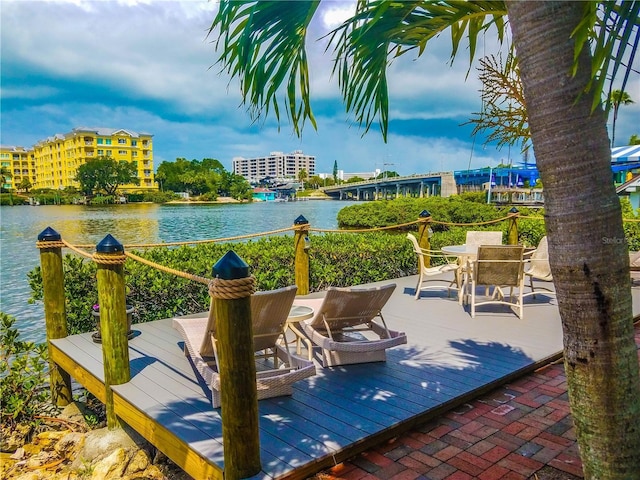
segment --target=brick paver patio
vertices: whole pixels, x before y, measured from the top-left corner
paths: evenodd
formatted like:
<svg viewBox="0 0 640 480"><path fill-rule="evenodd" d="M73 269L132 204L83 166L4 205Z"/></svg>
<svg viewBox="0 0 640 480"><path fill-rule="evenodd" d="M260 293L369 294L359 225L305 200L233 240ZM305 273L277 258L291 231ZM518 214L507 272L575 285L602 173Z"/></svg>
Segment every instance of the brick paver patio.
<svg viewBox="0 0 640 480"><path fill-rule="evenodd" d="M359 480L380 479L409 480L420 479L441 480L464 480L477 478L483 480L507 479L570 480L584 478L568 402L566 380L563 363L547 366L530 375L497 389L490 394L458 408L433 421L389 442L319 474L315 478L321 480L340 479ZM640 350L640 327L636 323L635 340Z"/></svg>

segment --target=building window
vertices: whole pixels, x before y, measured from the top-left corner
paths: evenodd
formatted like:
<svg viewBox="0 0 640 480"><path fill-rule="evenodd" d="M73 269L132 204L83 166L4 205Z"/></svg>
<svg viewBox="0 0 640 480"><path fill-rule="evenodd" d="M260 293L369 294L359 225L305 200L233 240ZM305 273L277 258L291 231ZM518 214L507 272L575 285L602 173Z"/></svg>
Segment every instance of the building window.
<svg viewBox="0 0 640 480"><path fill-rule="evenodd" d="M132 157L137 157L138 153L137 151L133 151L132 153Z"/></svg>
<svg viewBox="0 0 640 480"><path fill-rule="evenodd" d="M125 155L127 155L127 151L125 150L118 150L118 154L121 155L127 156Z"/></svg>
<svg viewBox="0 0 640 480"><path fill-rule="evenodd" d="M127 144L127 140L123 138L118 138L118 144L125 145Z"/></svg>
<svg viewBox="0 0 640 480"><path fill-rule="evenodd" d="M112 155L112 150L107 150L106 153L107 156L111 157Z"/></svg>
<svg viewBox="0 0 640 480"><path fill-rule="evenodd" d="M132 140L131 143L132 146L137 146L137 142L136 140Z"/></svg>
<svg viewBox="0 0 640 480"><path fill-rule="evenodd" d="M104 150L100 149L99 148L97 152L98 156L104 156Z"/></svg>
<svg viewBox="0 0 640 480"><path fill-rule="evenodd" d="M112 140L110 139L105 139L105 141L106 145L110 145L112 144Z"/></svg>
<svg viewBox="0 0 640 480"><path fill-rule="evenodd" d="M102 145L104 141L104 139L102 138L98 138L97 140L97 144L100 145Z"/></svg>

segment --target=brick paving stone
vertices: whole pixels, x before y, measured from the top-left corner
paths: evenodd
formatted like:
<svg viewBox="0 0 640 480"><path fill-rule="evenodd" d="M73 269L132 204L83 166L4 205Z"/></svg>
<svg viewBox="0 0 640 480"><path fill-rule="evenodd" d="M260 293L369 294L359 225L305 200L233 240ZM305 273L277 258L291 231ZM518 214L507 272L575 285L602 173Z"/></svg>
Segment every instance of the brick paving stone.
<svg viewBox="0 0 640 480"><path fill-rule="evenodd" d="M481 439L477 436L460 430L455 430L444 437L449 438L453 437L459 439L468 443L468 446L464 448L466 448L478 442Z"/></svg>
<svg viewBox="0 0 640 480"><path fill-rule="evenodd" d="M411 455L402 458L397 461L409 469L418 473L421 474L425 473L432 468L432 467L418 460Z"/></svg>
<svg viewBox="0 0 640 480"><path fill-rule="evenodd" d="M472 454L477 456L481 456L488 451L496 446L491 442L483 439L477 443L467 449L466 451Z"/></svg>
<svg viewBox="0 0 640 480"><path fill-rule="evenodd" d="M526 425L518 421L516 421L504 427L502 430L503 431L510 434L515 435L516 435L521 431L526 428Z"/></svg>
<svg viewBox="0 0 640 480"><path fill-rule="evenodd" d="M528 442L517 449L515 453L529 458L533 458L535 454L541 450L544 447L533 442Z"/></svg>
<svg viewBox="0 0 640 480"><path fill-rule="evenodd" d="M419 473L409 469L407 469L403 471L391 477L390 476L390 480L415 480L422 476Z"/></svg>
<svg viewBox="0 0 640 480"><path fill-rule="evenodd" d="M453 466L459 470L476 477L481 473L482 473L483 469L475 465L464 460L458 455L450 459L447 463Z"/></svg>
<svg viewBox="0 0 640 480"><path fill-rule="evenodd" d="M421 448L420 449L421 452L431 455L441 450L447 446L448 445L444 442L440 440L435 440L435 438L432 442L425 444L425 446Z"/></svg>
<svg viewBox="0 0 640 480"><path fill-rule="evenodd" d="M573 422L571 421L560 420L549 427L544 431L557 436L562 436L571 429L573 428Z"/></svg>
<svg viewBox="0 0 640 480"><path fill-rule="evenodd" d="M400 438L399 442L414 450L422 448L425 444L426 443L421 440L417 439L412 436L408 435L407 435Z"/></svg>
<svg viewBox="0 0 640 480"><path fill-rule="evenodd" d="M527 441L516 436L501 431L497 431L494 435L488 438L497 445L503 446L503 447L511 450L515 450L525 443Z"/></svg>
<svg viewBox="0 0 640 480"><path fill-rule="evenodd" d="M543 466L542 463L522 456L514 453L511 453L497 463L498 464L515 472L528 477Z"/></svg>
<svg viewBox="0 0 640 480"><path fill-rule="evenodd" d="M458 454L462 449L452 445L450 445L433 454L434 457L442 461L446 461Z"/></svg>
<svg viewBox="0 0 640 480"><path fill-rule="evenodd" d="M512 451L501 446L496 446L482 455L482 458L487 460L493 463L497 462L508 455Z"/></svg>
<svg viewBox="0 0 640 480"><path fill-rule="evenodd" d="M370 462L382 467L388 466L388 465L393 463L393 460L390 459L379 453L375 451L369 451L362 454L362 456Z"/></svg>
<svg viewBox="0 0 640 480"><path fill-rule="evenodd" d="M392 460L396 461L401 458L410 454L414 449L407 445L401 445L391 450L384 454L388 458Z"/></svg>
<svg viewBox="0 0 640 480"><path fill-rule="evenodd" d="M478 467L479 467L483 470L488 468L494 463L484 459L479 456L469 452L465 451L458 454L458 458Z"/></svg>
<svg viewBox="0 0 640 480"><path fill-rule="evenodd" d="M414 452L409 456L412 458L431 468L441 465L442 461L436 458L431 455L419 451Z"/></svg>
<svg viewBox="0 0 640 480"><path fill-rule="evenodd" d="M452 427L448 425L438 425L438 426L434 428L428 433L435 438L439 438L453 430L453 427Z"/></svg>
<svg viewBox="0 0 640 480"><path fill-rule="evenodd" d="M428 471L426 475L429 479L438 480L442 480L456 471L456 468L450 465L444 463Z"/></svg>
<svg viewBox="0 0 640 480"><path fill-rule="evenodd" d="M509 473L509 470L505 468L498 465L493 465L486 470L481 474L477 477L481 480L498 480L504 478L505 475Z"/></svg>
<svg viewBox="0 0 640 480"><path fill-rule="evenodd" d="M380 469L380 466L368 460L363 454L355 458L351 461L355 466L364 471L368 473L373 473Z"/></svg>
<svg viewBox="0 0 640 480"><path fill-rule="evenodd" d="M540 434L543 430L543 429L536 427L532 427L530 426L525 428L516 434L516 436L525 440L530 440L534 438Z"/></svg>
<svg viewBox="0 0 640 480"><path fill-rule="evenodd" d="M524 480L528 478L527 476L519 474L519 473L513 471L509 471L505 476L503 476L501 480Z"/></svg>
<svg viewBox="0 0 640 480"><path fill-rule="evenodd" d="M452 474L448 476L447 476L445 480L472 480L474 477L466 473L459 471L457 471Z"/></svg>
<svg viewBox="0 0 640 480"><path fill-rule="evenodd" d="M531 458L547 465L551 460L559 455L563 451L545 446L543 446L539 451L534 454Z"/></svg>
<svg viewBox="0 0 640 480"><path fill-rule="evenodd" d="M375 472L375 477L382 480L388 480L406 470L405 466L397 462L390 464L379 470Z"/></svg>
<svg viewBox="0 0 640 480"><path fill-rule="evenodd" d="M570 440L561 436L555 435L546 431L544 431L540 433L539 437L545 439L546 439L555 443L557 443L566 447L570 446L573 442Z"/></svg>
<svg viewBox="0 0 640 480"><path fill-rule="evenodd" d="M559 470L581 477L583 477L582 465L581 462L575 461L575 462L564 460L558 457L556 457L549 462L549 465Z"/></svg>

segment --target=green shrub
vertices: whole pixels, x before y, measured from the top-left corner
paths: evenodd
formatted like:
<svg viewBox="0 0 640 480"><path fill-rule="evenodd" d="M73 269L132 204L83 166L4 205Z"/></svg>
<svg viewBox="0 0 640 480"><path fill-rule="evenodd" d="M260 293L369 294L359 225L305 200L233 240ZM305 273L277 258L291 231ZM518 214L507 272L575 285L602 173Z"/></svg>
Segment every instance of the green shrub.
<svg viewBox="0 0 640 480"><path fill-rule="evenodd" d="M2 402L0 413L2 420L2 425L12 427L19 423L34 425L39 422L37 417L41 415L51 415L57 409L50 403L48 384L47 348L46 343L37 344L20 340L18 330L14 328L15 318L0 311L0 398Z"/></svg>
<svg viewBox="0 0 640 480"><path fill-rule="evenodd" d="M329 286L345 286L391 279L416 273L416 260L409 243L403 235L376 232L363 234L340 234L310 235L310 291L322 290ZM295 283L293 240L291 234L235 243L214 243L174 248L155 248L135 253L161 265L205 278L212 278L212 266L232 248L250 267L250 273L255 277L257 290L270 290ZM127 289L127 303L134 305L133 323L148 321L207 310L210 300L207 286L192 280L184 279L128 259L124 265ZM63 260L68 331L72 334L95 330L95 321L91 314L91 307L97 303L96 266L92 261L67 254ZM40 266L28 273L33 301L42 299L43 293Z"/></svg>

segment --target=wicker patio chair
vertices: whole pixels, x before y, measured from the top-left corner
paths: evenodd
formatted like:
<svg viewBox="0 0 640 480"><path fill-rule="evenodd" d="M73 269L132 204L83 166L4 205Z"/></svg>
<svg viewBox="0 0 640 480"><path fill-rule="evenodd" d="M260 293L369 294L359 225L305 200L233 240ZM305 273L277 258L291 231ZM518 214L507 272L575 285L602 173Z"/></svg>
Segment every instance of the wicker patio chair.
<svg viewBox="0 0 640 480"><path fill-rule="evenodd" d="M258 399L268 398L292 394L292 384L315 374L315 367L312 361L293 355L290 351L284 331L286 321L296 294L297 286L289 286L277 290L257 292L251 296L251 307L254 348L256 355L256 375ZM177 317L173 319L173 325L180 333L184 341L184 353L190 357L197 371L212 391L212 406L217 409L220 405L220 375L217 368L216 323L212 308L205 315Z"/></svg>
<svg viewBox="0 0 640 480"><path fill-rule="evenodd" d="M550 269L548 253L548 245L547 236L544 236L540 241L536 249L527 253L527 259L525 259L525 268L524 275L529 278L529 280L531 291L524 294L525 296L532 295L535 299L536 290L534 287L534 279L549 282L553 281L553 277ZM549 288L538 286L538 291L543 290L548 294L555 295L555 291Z"/></svg>
<svg viewBox="0 0 640 480"><path fill-rule="evenodd" d="M406 333L390 330L387 326L382 315L381 310L387 302L396 287L395 283L383 286L368 288L342 288L330 287L319 306L316 298L311 300L315 309L314 317L307 321L300 322L300 326L305 334L322 350L322 362L324 367L349 364L385 361L387 349L407 342ZM305 299L297 299L296 304L305 305Z"/></svg>
<svg viewBox="0 0 640 480"><path fill-rule="evenodd" d="M473 264L471 275L470 291L471 301L471 315L474 319L477 305L497 304L510 305L519 318L523 318L524 265L523 258L524 246L500 245L481 245L478 249L477 259ZM488 300L477 301L476 287L490 287L494 287L493 291ZM508 300L505 296L504 290L508 286L510 290ZM514 295L514 289L518 290Z"/></svg>
<svg viewBox="0 0 640 480"><path fill-rule="evenodd" d="M459 279L457 257L448 256L437 250L429 250L421 248L414 234L408 233L407 238L409 239L418 258L418 266L419 276L416 288L415 297L416 300L420 298L420 292L427 289L438 289L447 288L449 297L452 288L458 289L460 284ZM427 258L430 264L432 260L439 261L443 261L443 264L426 267ZM454 272L453 279L442 278L442 275L449 272ZM444 282L449 285L429 285L428 282ZM439 278L428 278L437 276Z"/></svg>

